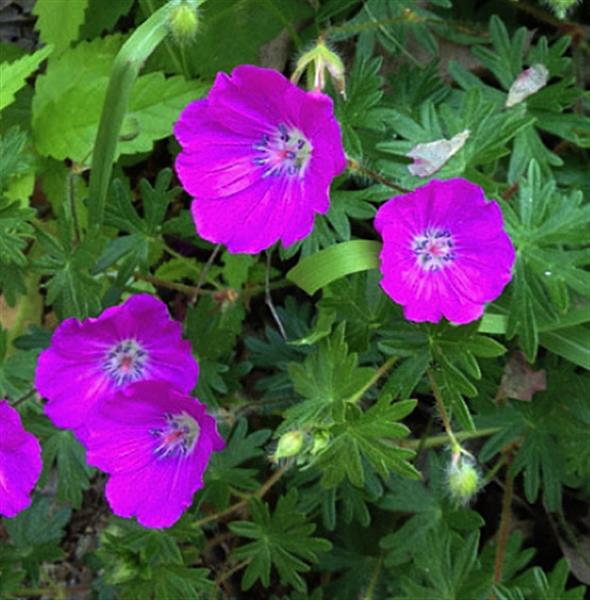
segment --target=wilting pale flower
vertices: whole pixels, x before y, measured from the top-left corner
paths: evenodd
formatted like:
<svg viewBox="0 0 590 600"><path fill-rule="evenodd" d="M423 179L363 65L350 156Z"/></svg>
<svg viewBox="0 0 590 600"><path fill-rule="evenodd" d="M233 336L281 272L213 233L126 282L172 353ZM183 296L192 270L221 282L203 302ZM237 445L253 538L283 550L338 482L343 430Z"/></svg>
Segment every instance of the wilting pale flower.
<svg viewBox="0 0 590 600"><path fill-rule="evenodd" d="M381 257L382 287L392 299L403 306L406 318L413 321L437 322L443 317L459 325L481 318L485 303L497 298L511 278L515 254L511 241L504 230L501 210L496 202L486 202L482 188L466 180L458 178L444 181L434 180L410 193L393 198L380 207L374 225L383 238Z"/></svg>
<svg viewBox="0 0 590 600"><path fill-rule="evenodd" d="M206 240L226 245L230 252L257 253L280 240L286 247L307 236L312 231L315 213L325 213L329 206L329 191L331 180L344 169L346 164L339 126L334 117L331 98L319 92L306 92L294 85L276 71L243 64L235 68L231 75L219 73L207 98L195 101L185 108L175 126L174 133L183 148L176 160L176 171L185 189L195 198L191 207L198 234Z"/></svg>
<svg viewBox="0 0 590 600"><path fill-rule="evenodd" d="M37 438L23 429L19 413L5 401L0 401L0 515L7 517L13 517L28 507L32 501L30 495L38 480L42 469L41 448Z"/></svg>
<svg viewBox="0 0 590 600"><path fill-rule="evenodd" d="M542 63L537 63L521 72L511 86L505 104L506 107L511 107L521 102L531 95L536 93L547 84L549 73L548 69Z"/></svg>
<svg viewBox="0 0 590 600"><path fill-rule="evenodd" d="M174 524L191 504L194 493L203 486L203 476L212 452L221 450L225 443L217 432L215 420L206 414L204 405L167 383L158 381L132 383L98 405L92 414L84 443L89 464L98 467L110 475L106 487L106 497L114 513L122 517L136 517L141 525L155 528L168 527Z"/></svg>
<svg viewBox="0 0 590 600"><path fill-rule="evenodd" d="M102 399L131 383L144 380L161 380L170 382L185 392L190 392L197 382L198 366L192 355L190 343L183 340L181 324L171 319L164 303L148 294L139 294L131 297L121 305L107 309L98 317L80 321L73 318L65 320L55 331L49 348L40 354L35 377L36 389L48 400L44 410L56 426L74 429L79 438L83 435L89 412Z"/></svg>
<svg viewBox="0 0 590 600"><path fill-rule="evenodd" d="M408 169L412 175L419 177L428 177L436 172L453 156L463 147L470 134L470 130L467 129L453 136L450 140L444 139L436 140L431 142L418 144L408 152L407 156L414 159L413 163L408 165Z"/></svg>

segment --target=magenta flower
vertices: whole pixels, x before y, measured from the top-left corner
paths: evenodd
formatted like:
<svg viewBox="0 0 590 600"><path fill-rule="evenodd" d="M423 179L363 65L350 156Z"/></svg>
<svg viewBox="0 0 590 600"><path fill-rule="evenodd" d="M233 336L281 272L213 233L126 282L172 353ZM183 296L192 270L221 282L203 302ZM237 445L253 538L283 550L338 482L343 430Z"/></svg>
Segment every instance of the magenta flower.
<svg viewBox="0 0 590 600"><path fill-rule="evenodd" d="M100 404L92 414L89 434L84 441L88 462L110 474L106 489L106 497L114 513L122 517L136 517L144 527L168 527L174 524L191 504L193 495L203 484L203 475L212 452L223 449L225 443L216 430L215 420L206 414L204 405L165 382L152 381L131 384Z"/></svg>
<svg viewBox="0 0 590 600"><path fill-rule="evenodd" d="M334 117L331 98L319 92L304 92L276 71L248 65L235 67L231 76L219 72L207 98L195 101L187 106L176 123L174 133L183 148L176 161L177 174L187 192L194 197L192 212L198 234L208 241L225 244L230 252L256 253L281 240L286 247L307 236L312 231L315 213L325 213L329 206L329 189L332 179L344 170L346 163L339 126Z"/></svg>
<svg viewBox="0 0 590 600"><path fill-rule="evenodd" d="M107 309L97 318L90 318L82 321L72 318L66 320L56 329L49 348L41 353L36 370L35 385L40 394L48 399L45 412L56 426L74 429L79 438L83 437L88 414L97 403L107 396L133 382L144 380L162 380L172 383L185 392L190 392L197 382L198 366L192 355L190 343L182 340L181 324L171 319L165 304L150 295L141 294L130 297L124 304Z"/></svg>
<svg viewBox="0 0 590 600"><path fill-rule="evenodd" d="M30 495L37 482L42 469L41 452L40 444L34 436L23 429L19 413L5 401L0 401L0 515L7 517L13 517L30 505L31 501Z"/></svg>
<svg viewBox="0 0 590 600"><path fill-rule="evenodd" d="M471 182L459 178L442 181L434 180L410 193L390 199L378 211L374 225L384 240L381 256L382 287L393 300L403 306L406 318L413 321L438 322L444 315L449 321L459 324L467 323L482 317L485 303L497 298L511 278L511 271L515 258L514 247L504 230L501 210L497 203L485 201L483 190Z"/></svg>

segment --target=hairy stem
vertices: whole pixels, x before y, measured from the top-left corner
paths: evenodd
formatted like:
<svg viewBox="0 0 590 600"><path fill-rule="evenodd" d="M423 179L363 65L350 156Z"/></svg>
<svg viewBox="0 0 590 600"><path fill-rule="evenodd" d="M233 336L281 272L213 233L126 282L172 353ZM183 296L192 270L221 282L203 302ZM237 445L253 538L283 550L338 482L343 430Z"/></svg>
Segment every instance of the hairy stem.
<svg viewBox="0 0 590 600"><path fill-rule="evenodd" d="M459 450L460 446L455 435L452 430L451 424L443 401L441 393L433 373L432 373L431 369L427 369L427 374L439 414L443 423L444 428L446 432L452 447Z"/></svg>

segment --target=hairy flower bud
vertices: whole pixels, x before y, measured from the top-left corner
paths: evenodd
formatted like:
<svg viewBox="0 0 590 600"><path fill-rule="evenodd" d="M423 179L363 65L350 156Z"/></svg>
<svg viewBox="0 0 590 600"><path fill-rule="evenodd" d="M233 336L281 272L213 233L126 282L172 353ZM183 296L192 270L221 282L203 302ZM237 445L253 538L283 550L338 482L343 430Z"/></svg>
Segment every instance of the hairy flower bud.
<svg viewBox="0 0 590 600"><path fill-rule="evenodd" d="M313 434L313 442L311 450L311 454L315 456L327 447L329 440L330 436L328 431L323 430L319 430Z"/></svg>
<svg viewBox="0 0 590 600"><path fill-rule="evenodd" d="M552 9L558 18L563 20L566 16L568 11L575 5L580 1L578 0L546 0L546 4Z"/></svg>
<svg viewBox="0 0 590 600"><path fill-rule="evenodd" d="M345 68L343 63L339 56L327 46L324 39L320 37L314 47L304 53L297 62L296 68L291 78L292 83L297 83L307 68L311 66L313 70L313 87L317 90L323 90L326 84L325 73L326 69L335 88L342 96L345 96Z"/></svg>
<svg viewBox="0 0 590 600"><path fill-rule="evenodd" d="M468 455L463 453L454 453L448 471L447 481L450 494L453 499L458 503L463 504L467 504L479 490L480 484L480 476L474 460Z"/></svg>
<svg viewBox="0 0 590 600"><path fill-rule="evenodd" d="M198 26L197 2L194 0L180 0L176 5L172 7L169 17L169 23L170 29L176 41L180 44L186 44L191 42L194 38L197 32Z"/></svg>
<svg viewBox="0 0 590 600"><path fill-rule="evenodd" d="M279 439L278 445L273 457L275 461L297 455L300 451L302 447L304 439L303 431L292 431L282 435Z"/></svg>

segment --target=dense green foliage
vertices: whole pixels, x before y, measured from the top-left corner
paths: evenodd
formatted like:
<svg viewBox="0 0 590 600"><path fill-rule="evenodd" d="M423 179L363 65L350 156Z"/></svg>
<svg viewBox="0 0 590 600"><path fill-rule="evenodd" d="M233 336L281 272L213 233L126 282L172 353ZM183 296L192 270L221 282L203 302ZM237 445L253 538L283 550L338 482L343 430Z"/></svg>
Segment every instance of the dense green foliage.
<svg viewBox="0 0 590 600"><path fill-rule="evenodd" d="M212 0L200 1L195 39L181 42L170 33L153 51L133 83L114 147L113 175L101 168L97 135L102 110L114 112L107 90L118 52L164 0L37 0L33 10L40 48L29 53L16 44L1 44L0 118L0 396L19 408L25 427L42 441L44 469L31 507L16 517L0 521L0 598L63 598L80 591L99 599L286 598L293 600L484 600L582 600L590 577L588 526L590 486L590 290L588 147L590 143L587 94L589 49L581 24L583 8L568 12L567 2L530 3L453 0ZM217 418L228 447L212 458L202 488L182 520L169 530L150 530L111 515L103 496L104 476L86 465L84 450L69 432L52 427L32 386L37 356L48 344L54 327L67 317L87 318L141 290L162 298L183 326L201 368L196 394ZM305 240L265 255L233 255L196 237L187 196L178 185L171 168L179 147L170 133L185 104L207 93L216 72L244 63L262 64L292 74L290 58L310 48L321 34L345 64L346 96L328 82L350 166L332 185L330 209ZM418 144L451 137L469 129L469 140L435 175L440 178L461 176L475 182L500 203L517 255L513 281L479 321L466 326L411 323L379 287L378 236L371 225L377 206L397 193L390 186L413 189L426 181L409 173L407 153ZM465 503L450 494L448 481L457 452L454 437L476 461L478 494ZM550 72L547 85L515 106L505 107L508 90L524 68L540 63ZM100 179L106 173L105 211L98 210ZM265 303L266 280L277 320Z"/></svg>

